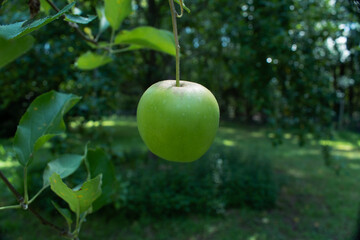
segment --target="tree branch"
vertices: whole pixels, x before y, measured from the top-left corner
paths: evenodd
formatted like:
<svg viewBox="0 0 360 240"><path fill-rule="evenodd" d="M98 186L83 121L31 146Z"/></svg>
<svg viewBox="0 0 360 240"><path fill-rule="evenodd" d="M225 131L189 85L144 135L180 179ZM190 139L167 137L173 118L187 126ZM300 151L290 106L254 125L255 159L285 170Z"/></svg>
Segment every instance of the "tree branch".
<svg viewBox="0 0 360 240"><path fill-rule="evenodd" d="M77 32L84 40L96 45L98 45L98 43L97 41L93 39L88 37L84 32L82 32L78 25L75 23L73 23L69 22L69 25L77 31ZM57 12L61 11L60 10L51 0L46 0L47 3ZM64 20L65 19L65 15L63 15Z"/></svg>
<svg viewBox="0 0 360 240"><path fill-rule="evenodd" d="M49 5L57 12L61 11L60 10L52 1L48 0L46 0Z"/></svg>
<svg viewBox="0 0 360 240"><path fill-rule="evenodd" d="M9 189L14 195L19 203L23 203L24 200L23 197L14 187L8 180L2 172L1 170L0 172L0 177Z"/></svg>
<svg viewBox="0 0 360 240"><path fill-rule="evenodd" d="M16 198L20 205L23 209L29 209L30 212L41 221L42 224L50 227L59 232L60 235L65 237L72 238L73 238L72 234L65 230L65 229L58 226L45 219L34 209L30 206L25 204L23 196L19 193L2 172L0 169L0 178L5 184L13 194Z"/></svg>
<svg viewBox="0 0 360 240"><path fill-rule="evenodd" d="M33 206L29 206L29 208L30 212L40 220L42 224L50 227L58 231L60 235L65 237L72 238L73 238L73 235L63 228L60 227L52 223L45 219L37 212L31 207Z"/></svg>

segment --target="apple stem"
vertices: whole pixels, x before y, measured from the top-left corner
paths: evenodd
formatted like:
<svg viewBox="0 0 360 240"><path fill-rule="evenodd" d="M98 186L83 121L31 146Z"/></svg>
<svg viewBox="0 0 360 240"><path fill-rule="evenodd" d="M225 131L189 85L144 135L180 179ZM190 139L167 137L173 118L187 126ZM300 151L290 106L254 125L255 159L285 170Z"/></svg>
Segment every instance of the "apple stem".
<svg viewBox="0 0 360 240"><path fill-rule="evenodd" d="M178 36L177 25L176 18L177 16L181 17L182 13L181 15L178 15L175 9L174 3L173 0L169 0L170 7L172 19L173 32L175 41L176 53L176 87L180 87L180 46Z"/></svg>

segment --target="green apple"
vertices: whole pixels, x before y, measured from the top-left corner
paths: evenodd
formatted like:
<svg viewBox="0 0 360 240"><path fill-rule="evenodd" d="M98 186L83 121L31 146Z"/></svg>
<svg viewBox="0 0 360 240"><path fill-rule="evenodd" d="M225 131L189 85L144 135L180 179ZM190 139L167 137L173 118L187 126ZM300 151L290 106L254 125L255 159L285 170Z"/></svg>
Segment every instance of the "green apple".
<svg viewBox="0 0 360 240"><path fill-rule="evenodd" d="M175 80L165 80L156 83L147 89L140 99L137 110L137 122L140 135L150 151L162 158L170 161L185 162L190 162L198 159L209 149L215 137L219 124L220 113L218 104L213 94L205 87L197 83L185 81L180 81L180 86L177 88Z"/></svg>

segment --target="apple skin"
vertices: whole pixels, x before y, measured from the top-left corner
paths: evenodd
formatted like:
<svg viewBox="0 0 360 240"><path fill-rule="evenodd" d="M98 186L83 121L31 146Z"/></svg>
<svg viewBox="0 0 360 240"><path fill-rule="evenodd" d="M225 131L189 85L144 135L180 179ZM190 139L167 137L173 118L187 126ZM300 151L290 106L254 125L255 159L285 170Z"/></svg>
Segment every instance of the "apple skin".
<svg viewBox="0 0 360 240"><path fill-rule="evenodd" d="M154 84L147 89L142 96L139 102L137 110L137 123L139 132L143 140L152 153L160 157L169 161L184 162L190 162L199 159L210 147L215 137L219 124L220 113L218 104L213 94L205 87L197 83L185 81L180 81L180 87L176 87L176 80L164 80Z"/></svg>

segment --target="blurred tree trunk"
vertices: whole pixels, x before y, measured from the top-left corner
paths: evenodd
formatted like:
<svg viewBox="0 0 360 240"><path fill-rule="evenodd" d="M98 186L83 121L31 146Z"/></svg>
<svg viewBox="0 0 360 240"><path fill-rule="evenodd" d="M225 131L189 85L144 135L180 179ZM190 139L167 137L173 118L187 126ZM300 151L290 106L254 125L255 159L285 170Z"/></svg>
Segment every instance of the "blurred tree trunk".
<svg viewBox="0 0 360 240"><path fill-rule="evenodd" d="M160 18L158 8L156 4L155 0L148 0L148 8L146 13L145 14L146 20L148 24L149 25L154 27L158 27L158 23Z"/></svg>
<svg viewBox="0 0 360 240"><path fill-rule="evenodd" d="M348 99L349 113L349 119L351 123L353 120L354 102L354 89L355 81L353 84L349 86L349 95ZM355 76L356 72L355 73L355 68L354 63L355 65L354 59L352 53L350 56L350 62L351 76Z"/></svg>
<svg viewBox="0 0 360 240"><path fill-rule="evenodd" d="M355 234L353 239L356 240L360 240L360 208L358 211L357 223L356 226Z"/></svg>
<svg viewBox="0 0 360 240"><path fill-rule="evenodd" d="M252 113L253 111L253 105L252 107L251 102L247 101L246 100L245 111L245 119L246 123L250 124L253 123Z"/></svg>
<svg viewBox="0 0 360 240"><path fill-rule="evenodd" d="M340 100L339 98L339 103L338 120L338 128L341 129L343 127L344 113L346 94L345 96L346 92L343 88L342 90L344 94L342 98ZM339 75L340 77L345 76L345 65L344 63L340 63L340 71Z"/></svg>
<svg viewBox="0 0 360 240"><path fill-rule="evenodd" d="M156 55L155 51L151 50L149 51L143 51L142 56L144 60L144 65L147 66L146 69L144 85L144 89L142 90L145 90L151 85L156 82L161 80L162 79L158 79L158 74L159 69L156 65ZM144 16L145 14L146 25L154 27L159 27L159 20L160 18L158 8L156 3L155 0L148 0L148 7L145 11Z"/></svg>
<svg viewBox="0 0 360 240"><path fill-rule="evenodd" d="M348 98L349 104L348 102L349 106L349 117L351 122L353 119L354 103L354 85L351 85L349 88L349 100Z"/></svg>
<svg viewBox="0 0 360 240"><path fill-rule="evenodd" d="M334 93L336 93L338 89L337 72L337 67L336 65L333 69L333 79L334 79L333 83ZM336 99L334 103L333 110L335 112L334 121L337 122L338 120L340 105L339 106L339 101L336 96Z"/></svg>

